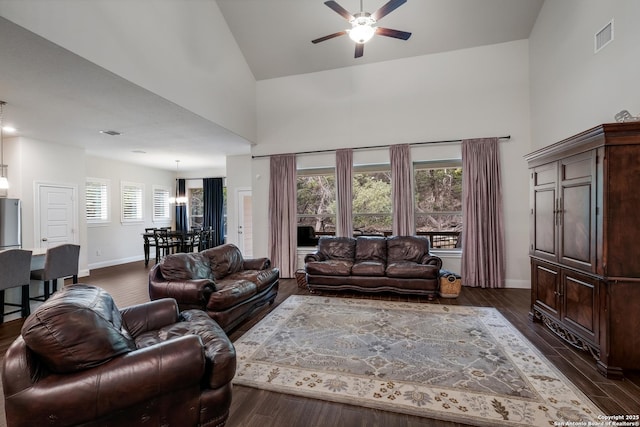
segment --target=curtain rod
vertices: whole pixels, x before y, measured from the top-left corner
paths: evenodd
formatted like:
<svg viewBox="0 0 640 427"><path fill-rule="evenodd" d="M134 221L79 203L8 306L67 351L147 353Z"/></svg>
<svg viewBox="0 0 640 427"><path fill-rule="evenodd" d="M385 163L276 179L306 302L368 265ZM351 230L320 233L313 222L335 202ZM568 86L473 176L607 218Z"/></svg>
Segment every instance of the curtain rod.
<svg viewBox="0 0 640 427"><path fill-rule="evenodd" d="M221 178L223 179L227 177L221 176L217 176L215 177L207 177L199 178L201 177L187 178L175 178L175 180L181 179L188 180L200 180L212 178Z"/></svg>
<svg viewBox="0 0 640 427"><path fill-rule="evenodd" d="M421 145L431 144L454 143L461 143L464 139L453 139L451 140L427 141L421 142L409 143L408 145L412 146ZM327 149L323 150L319 150L290 153L289 154L301 155L306 154L313 154L330 152L334 152L338 149ZM387 148L392 145L382 145L380 146L372 146L354 147L353 150L374 149L378 149ZM265 155L259 155L253 156L252 154L252 159L268 157L280 154L267 154ZM510 140L511 136L507 135L496 138L499 140Z"/></svg>

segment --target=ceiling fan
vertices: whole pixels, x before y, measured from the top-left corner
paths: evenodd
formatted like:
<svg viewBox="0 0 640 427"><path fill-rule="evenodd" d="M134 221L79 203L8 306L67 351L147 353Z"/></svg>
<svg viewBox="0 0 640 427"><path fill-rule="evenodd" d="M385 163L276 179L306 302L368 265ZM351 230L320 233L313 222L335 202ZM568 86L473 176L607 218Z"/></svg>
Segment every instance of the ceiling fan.
<svg viewBox="0 0 640 427"><path fill-rule="evenodd" d="M402 31L386 28L376 26L377 22L385 16L406 2L408 0L390 0L372 14L364 11L362 1L360 3L360 12L352 15L335 1L325 1L324 4L346 19L352 26L352 28L334 33L317 39L311 40L314 44L347 34L352 40L356 42L354 58L358 58L363 56L364 44L372 38L374 34L406 40L411 36L410 32Z"/></svg>

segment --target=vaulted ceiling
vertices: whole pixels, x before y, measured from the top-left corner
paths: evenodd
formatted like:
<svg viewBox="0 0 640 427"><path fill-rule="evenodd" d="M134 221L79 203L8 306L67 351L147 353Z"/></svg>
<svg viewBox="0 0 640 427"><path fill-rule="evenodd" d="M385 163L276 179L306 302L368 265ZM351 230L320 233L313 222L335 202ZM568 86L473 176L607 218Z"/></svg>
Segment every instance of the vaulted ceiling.
<svg viewBox="0 0 640 427"><path fill-rule="evenodd" d="M7 107L5 116L20 124L20 135L40 140L81 145L91 154L166 169L175 169L175 159L181 159L181 168L194 170L210 167L224 167L224 156L250 153L250 142L199 115L142 88L0 17L0 100L4 97L13 100ZM528 38L544 0L410 0L380 20L380 26L412 32L411 38L406 41L376 35L365 47L363 57L354 59L354 43L346 35L313 45L310 40L349 28L349 23L319 0L216 0L219 8L256 80L260 80L474 47ZM99 134L94 130L103 128L105 123L122 123L124 135L116 137ZM338 0L339 4L352 13L360 11L360 0ZM373 12L384 4L386 0L362 0L364 11ZM183 13L190 14L191 2L182 2ZM91 41L90 29L88 33L76 36ZM40 0L22 0L37 4ZM175 76L182 80L190 76Z"/></svg>
<svg viewBox="0 0 640 427"><path fill-rule="evenodd" d="M365 45L364 57L354 59L354 42L344 36L313 45L310 40L349 28L349 23L319 0L216 0L254 75L258 80L403 58L506 42L528 38L544 0L409 0L380 20L379 26L411 32L411 36L407 42L387 37L376 36ZM360 0L337 0L338 4L353 14L360 11ZM389 0L362 0L364 11L372 13Z"/></svg>

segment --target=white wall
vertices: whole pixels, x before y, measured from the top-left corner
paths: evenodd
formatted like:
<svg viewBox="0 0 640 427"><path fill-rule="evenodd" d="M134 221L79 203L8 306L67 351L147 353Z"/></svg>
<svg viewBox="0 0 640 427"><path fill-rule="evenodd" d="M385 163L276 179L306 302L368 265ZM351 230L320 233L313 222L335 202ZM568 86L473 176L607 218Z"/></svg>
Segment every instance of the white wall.
<svg viewBox="0 0 640 427"><path fill-rule="evenodd" d="M614 115L625 108L634 116L640 114L640 92L638 88L640 72L640 56L638 52L640 44L640 2L636 0L546 0L542 8L530 37L532 149L540 148L602 123L615 122ZM614 40L598 53L594 54L594 35L614 18Z"/></svg>
<svg viewBox="0 0 640 427"><path fill-rule="evenodd" d="M12 184L10 196L17 197L22 200L22 222L23 248L35 248L40 247L39 237L34 231L40 228L36 221L35 209L38 205L35 187L37 183L53 184L73 187L76 191L78 212L75 212L78 228L75 232L81 248L79 260L80 275L86 275L88 271L87 260L87 241L85 216L80 213L84 212L85 200L84 194L85 156L84 150L75 147L20 137L15 139L15 147L17 156L10 165L12 180L16 181L18 185Z"/></svg>
<svg viewBox="0 0 640 427"><path fill-rule="evenodd" d="M131 1L95 0L86 2L74 0L34 0L24 1L0 0L0 15L102 67L215 123L251 141L256 140L255 99L255 80L215 1L181 1L171 0Z"/></svg>
<svg viewBox="0 0 640 427"><path fill-rule="evenodd" d="M169 188L172 195L175 190L175 173L163 170L145 167L118 161L90 156L86 156L86 162L83 166L82 189L84 190L85 177L99 178L108 180L110 185L110 222L103 224L90 224L86 226L86 248L88 265L90 269L126 263L143 259L143 240L142 235L145 227L157 227L174 225L173 221L165 222L154 222L152 218L152 191L154 184ZM139 183L144 185L144 221L140 223L121 223L121 196L120 189L121 181ZM151 266L154 261L154 253L152 249L151 255Z"/></svg>
<svg viewBox="0 0 640 427"><path fill-rule="evenodd" d="M511 135L511 141L500 144L503 169L507 250L507 285L513 287L529 287L528 244L528 182L524 154L530 151L528 42L524 40L509 43L301 75L261 81L257 85L258 127L258 143L253 150L254 155L281 153L464 138ZM269 158L258 158L251 162L254 205L254 255L267 254ZM460 157L460 145L444 148L433 145L411 149L414 161L448 157ZM354 155L354 162L388 162L388 150L372 150ZM333 166L333 155L298 156L298 166L309 164Z"/></svg>
<svg viewBox="0 0 640 427"><path fill-rule="evenodd" d="M232 243L238 245L239 241L238 230L238 191L241 190L251 189L252 183L252 179L251 156L228 156L226 165L227 175L227 243ZM252 193L252 202L255 195Z"/></svg>

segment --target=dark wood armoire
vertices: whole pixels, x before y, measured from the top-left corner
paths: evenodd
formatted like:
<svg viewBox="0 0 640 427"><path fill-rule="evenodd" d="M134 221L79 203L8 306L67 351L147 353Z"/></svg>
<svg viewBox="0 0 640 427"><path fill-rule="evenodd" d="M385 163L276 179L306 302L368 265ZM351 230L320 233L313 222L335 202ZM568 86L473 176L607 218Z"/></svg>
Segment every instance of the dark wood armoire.
<svg viewBox="0 0 640 427"><path fill-rule="evenodd" d="M626 370L640 370L640 122L603 124L529 154L525 157L530 169L530 215L531 313L532 320L542 322L554 332L574 346L590 352L595 359L598 371L610 378L621 378Z"/></svg>

